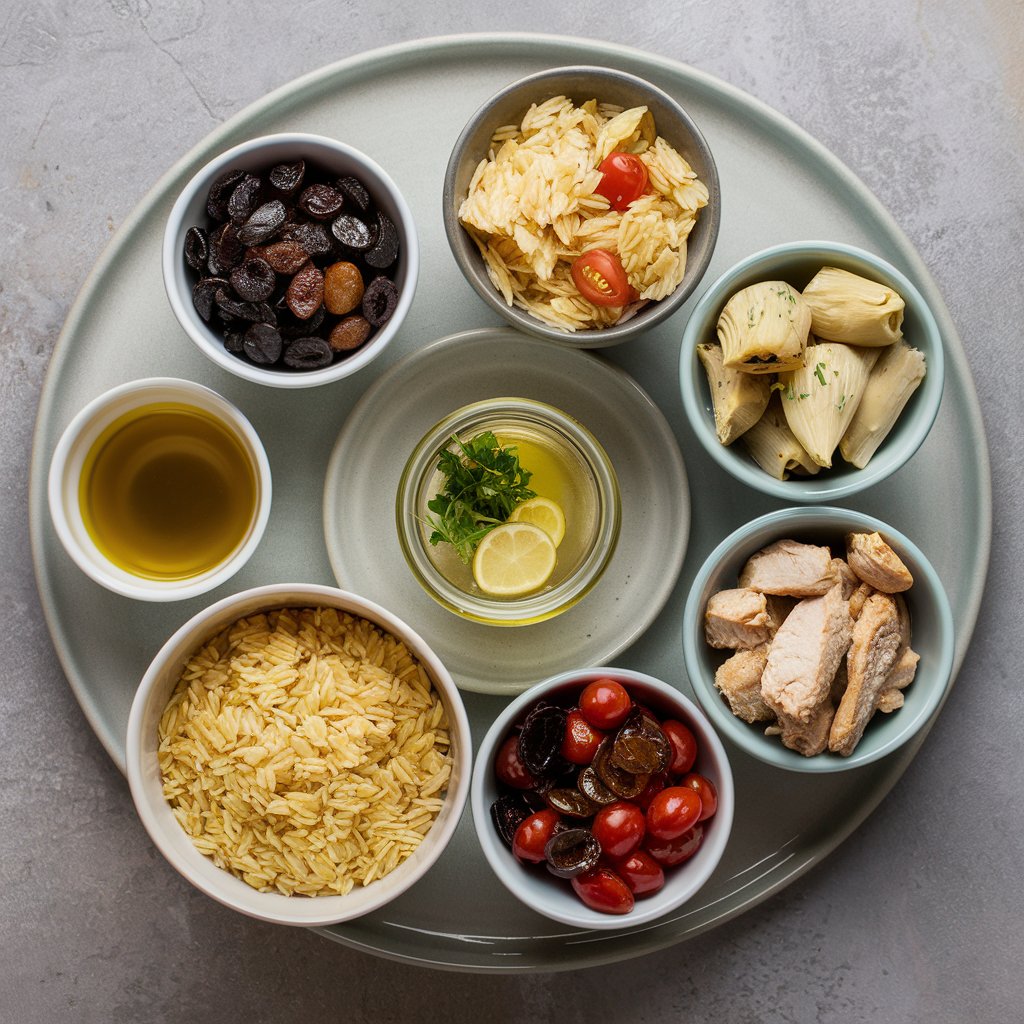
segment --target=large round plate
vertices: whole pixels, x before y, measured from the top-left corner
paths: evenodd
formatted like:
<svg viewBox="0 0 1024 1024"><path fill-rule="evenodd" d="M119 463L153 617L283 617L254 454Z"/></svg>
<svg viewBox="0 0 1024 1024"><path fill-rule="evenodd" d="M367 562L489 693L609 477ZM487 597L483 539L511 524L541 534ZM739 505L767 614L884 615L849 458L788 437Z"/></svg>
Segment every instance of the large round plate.
<svg viewBox="0 0 1024 1024"><path fill-rule="evenodd" d="M681 455L670 426L655 404L623 370L593 354L557 347L509 328L475 330L435 342L406 357L369 387L347 420L328 465L324 495L324 528L328 555L339 584L391 608L399 608L438 653L462 689L491 694L515 694L546 677L573 667L606 663L645 632L670 595L682 566L689 529L689 497ZM509 395L545 402L561 409L589 428L606 450L617 472L622 504L622 531L613 558L595 589L579 604L555 619L521 628L498 628L459 618L432 600L416 581L401 554L394 513L396 491L405 460L425 432L449 413L470 402Z"/></svg>
<svg viewBox="0 0 1024 1024"><path fill-rule="evenodd" d="M93 728L121 768L128 712L135 687L160 644L199 607L224 595L226 587L199 600L162 606L136 604L98 588L67 559L50 526L45 493L46 467L61 430L88 399L121 381L156 375L191 377L216 388L240 406L264 439L274 474L274 506L262 545L230 588L296 579L332 581L320 516L325 468L339 431L361 393L394 361L437 337L498 323L457 271L444 239L439 198L449 149L477 105L513 79L548 67L576 63L607 64L648 78L690 110L716 155L723 197L721 232L708 283L741 257L772 244L803 238L832 238L871 249L906 272L936 310L948 356L945 392L938 420L920 451L902 470L851 504L894 524L919 544L947 586L956 621L958 666L974 627L987 568L992 510L986 443L970 372L956 331L931 276L894 222L858 179L807 134L746 94L689 67L611 44L523 35L460 37L412 43L361 55L311 74L273 93L219 128L169 171L121 229L86 283L57 345L40 400L30 491L31 531L41 602L65 672ZM356 143L392 173L418 219L423 256L419 289L406 325L382 359L337 385L296 393L261 388L232 377L203 358L178 327L165 300L160 274L160 244L165 218L180 187L214 154L253 135L286 130L319 132ZM821 860L865 818L897 781L925 737L925 729L915 742L874 765L825 779L774 771L730 749L737 791L736 822L727 854L709 883L691 903L655 925L594 935L562 928L519 906L494 877L482 857L468 813L445 854L422 883L378 914L324 931L339 942L411 963L496 972L568 969L614 961L662 948L729 920L792 881ZM691 488L693 518L684 570L666 605L642 637L616 660L689 689L683 673L679 627L685 593L700 563L723 535L779 503L744 489L711 462L684 425L677 381L678 348L686 315L701 292L700 287L679 313L634 343L605 351L634 377L665 413L682 448ZM474 731L481 736L503 699L469 693L467 703Z"/></svg>

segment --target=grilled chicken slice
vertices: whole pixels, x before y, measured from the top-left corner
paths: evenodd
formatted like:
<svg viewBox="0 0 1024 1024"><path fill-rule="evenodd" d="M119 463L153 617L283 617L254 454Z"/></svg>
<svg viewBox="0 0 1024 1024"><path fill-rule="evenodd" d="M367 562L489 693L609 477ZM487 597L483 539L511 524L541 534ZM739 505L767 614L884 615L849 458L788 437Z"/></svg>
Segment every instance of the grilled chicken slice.
<svg viewBox="0 0 1024 1024"><path fill-rule="evenodd" d="M748 650L765 643L775 631L778 626L769 614L765 595L749 589L732 589L716 593L709 599L705 613L705 639L712 648Z"/></svg>
<svg viewBox="0 0 1024 1024"><path fill-rule="evenodd" d="M861 581L852 570L844 559L838 558L832 558L831 565L836 578L843 586L843 598L849 601L860 585Z"/></svg>
<svg viewBox="0 0 1024 1024"><path fill-rule="evenodd" d="M815 756L827 749L831 725L835 712L835 705L827 699L814 710L809 722L805 723L784 714L777 716L777 733L785 746L807 757Z"/></svg>
<svg viewBox="0 0 1024 1024"><path fill-rule="evenodd" d="M907 590L913 585L913 576L894 550L876 533L851 533L846 536L847 557L850 567L859 578L879 591L889 594L899 593Z"/></svg>
<svg viewBox="0 0 1024 1024"><path fill-rule="evenodd" d="M886 681L896 661L901 645L901 629L896 603L890 595L876 592L868 598L854 627L847 662L848 684L832 724L829 737L829 750L847 757L853 752L877 706L880 695L886 688Z"/></svg>
<svg viewBox="0 0 1024 1024"><path fill-rule="evenodd" d="M733 714L747 722L769 721L775 718L773 711L765 704L761 694L761 677L768 658L768 644L762 644L754 648L737 652L720 665L715 675L715 685L726 699Z"/></svg>
<svg viewBox="0 0 1024 1024"><path fill-rule="evenodd" d="M779 714L787 715L804 724L811 722L821 704L826 701L838 667L850 644L852 624L848 603L842 596L842 584L835 584L825 595L803 600L793 610L779 629L770 646L766 667L762 677L762 695L767 705Z"/></svg>
<svg viewBox="0 0 1024 1024"><path fill-rule="evenodd" d="M878 710L884 713L889 713L903 706L904 700L902 692L914 679L920 656L910 648L911 632L909 611L905 601L901 595L894 595L900 627L900 645L894 666L887 677L878 701Z"/></svg>
<svg viewBox="0 0 1024 1024"><path fill-rule="evenodd" d="M739 586L767 594L797 597L823 596L836 582L831 553L828 547L821 547L789 540L781 540L759 551L748 560L739 578Z"/></svg>
<svg viewBox="0 0 1024 1024"><path fill-rule="evenodd" d="M855 621L859 618L865 602L870 595L875 592L874 588L868 583L860 583L858 587L854 590L849 599L849 605L851 616Z"/></svg>

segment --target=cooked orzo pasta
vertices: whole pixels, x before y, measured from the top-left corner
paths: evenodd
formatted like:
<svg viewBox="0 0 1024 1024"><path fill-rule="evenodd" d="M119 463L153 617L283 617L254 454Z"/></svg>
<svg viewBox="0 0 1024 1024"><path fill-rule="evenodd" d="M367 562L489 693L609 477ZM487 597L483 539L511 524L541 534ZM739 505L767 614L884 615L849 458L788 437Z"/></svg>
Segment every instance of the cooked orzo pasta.
<svg viewBox="0 0 1024 1024"><path fill-rule="evenodd" d="M480 249L491 280L507 303L524 309L545 323L569 331L607 327L617 322L637 306L596 306L583 297L571 279L571 265L581 254L599 248L617 254L640 304L665 298L682 282L686 267L686 243L701 208L708 204L708 190L682 156L656 133L652 115L644 105L626 110L592 100L579 107L562 95L531 107L520 125L501 126L493 135L489 155L478 165L458 217ZM635 154L646 167L650 189L621 212L611 208L608 199L596 192L602 177L599 165L613 151Z"/></svg>
<svg viewBox="0 0 1024 1024"><path fill-rule="evenodd" d="M258 890L304 895L341 894L388 874L416 849L441 809L452 766L446 711L425 670L402 642L365 620L331 608L285 609L240 619L211 640L190 658L160 720L158 755L165 795L176 817L199 850Z"/></svg>

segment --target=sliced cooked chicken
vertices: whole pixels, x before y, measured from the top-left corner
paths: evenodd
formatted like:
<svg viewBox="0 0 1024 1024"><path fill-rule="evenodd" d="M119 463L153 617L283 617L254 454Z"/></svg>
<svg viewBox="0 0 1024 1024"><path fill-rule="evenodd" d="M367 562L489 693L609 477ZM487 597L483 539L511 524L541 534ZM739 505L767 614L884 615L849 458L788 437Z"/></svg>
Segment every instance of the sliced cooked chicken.
<svg viewBox="0 0 1024 1024"><path fill-rule="evenodd" d="M874 592L874 588L868 583L860 583L849 598L849 605L851 616L855 621L859 618L865 602L870 595Z"/></svg>
<svg viewBox="0 0 1024 1024"><path fill-rule="evenodd" d="M838 667L850 644L852 623L847 601L842 597L842 584L837 584L823 596L803 600L793 610L779 629L771 643L765 670L762 676L762 695L768 706L803 723L809 723L820 705L826 700Z"/></svg>
<svg viewBox="0 0 1024 1024"><path fill-rule="evenodd" d="M846 536L847 557L850 567L859 578L883 593L892 594L908 590L913 585L913 576L894 550L876 533L851 533Z"/></svg>
<svg viewBox="0 0 1024 1024"><path fill-rule="evenodd" d="M875 710L901 645L901 631L898 610L892 596L876 592L868 598L854 628L847 661L848 684L832 724L829 739L829 750L847 757L853 752Z"/></svg>
<svg viewBox="0 0 1024 1024"><path fill-rule="evenodd" d="M765 595L749 589L733 589L716 593L709 599L705 613L705 639L711 647L719 649L750 649L766 642L775 631L776 626L768 613Z"/></svg>
<svg viewBox="0 0 1024 1024"><path fill-rule="evenodd" d="M782 743L787 747L805 756L810 757L821 753L827 748L831 724L835 713L835 707L827 698L824 703L820 704L814 711L809 722L804 723L787 715L778 715L779 733Z"/></svg>
<svg viewBox="0 0 1024 1024"><path fill-rule="evenodd" d="M763 644L752 649L739 651L726 660L717 670L715 676L715 685L726 699L733 714L747 722L769 721L775 718L774 713L765 703L761 695L761 677L768 657L768 644Z"/></svg>
<svg viewBox="0 0 1024 1024"><path fill-rule="evenodd" d="M822 596L836 583L830 548L786 540L781 540L759 551L748 560L740 576L739 585L767 594L797 597Z"/></svg>
<svg viewBox="0 0 1024 1024"><path fill-rule="evenodd" d="M845 560L840 558L832 558L831 563L836 579L843 585L843 598L849 601L861 583L860 579L853 572Z"/></svg>

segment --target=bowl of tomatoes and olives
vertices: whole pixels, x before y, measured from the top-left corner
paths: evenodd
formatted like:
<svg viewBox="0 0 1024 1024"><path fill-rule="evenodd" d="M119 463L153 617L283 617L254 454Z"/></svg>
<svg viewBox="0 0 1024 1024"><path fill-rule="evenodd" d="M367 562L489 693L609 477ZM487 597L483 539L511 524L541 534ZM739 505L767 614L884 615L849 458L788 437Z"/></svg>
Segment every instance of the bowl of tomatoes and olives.
<svg viewBox="0 0 1024 1024"><path fill-rule="evenodd" d="M515 699L494 722L477 752L470 796L478 838L491 868L510 892L538 913L565 924L586 929L621 929L653 920L691 899L715 871L728 841L734 810L734 782L725 750L702 711L672 686L644 673L619 668L599 667L564 672L539 684Z"/></svg>
<svg viewBox="0 0 1024 1024"><path fill-rule="evenodd" d="M704 277L716 245L720 220L720 186L713 155L697 124L672 96L641 78L607 67L573 66L545 70L512 83L483 103L466 125L452 150L444 181L443 210L446 235L460 270L484 302L516 328L567 347L594 348L620 344L660 323L679 309ZM641 120L619 134L608 124L619 112L642 111ZM546 182L531 180L533 162ZM570 138L570 153L559 152L564 138ZM574 109L558 111L562 98ZM559 171L545 178L552 161Z"/></svg>

